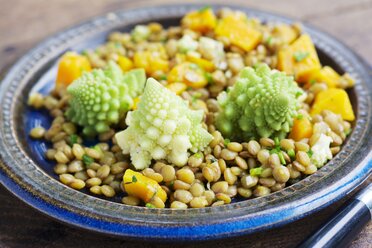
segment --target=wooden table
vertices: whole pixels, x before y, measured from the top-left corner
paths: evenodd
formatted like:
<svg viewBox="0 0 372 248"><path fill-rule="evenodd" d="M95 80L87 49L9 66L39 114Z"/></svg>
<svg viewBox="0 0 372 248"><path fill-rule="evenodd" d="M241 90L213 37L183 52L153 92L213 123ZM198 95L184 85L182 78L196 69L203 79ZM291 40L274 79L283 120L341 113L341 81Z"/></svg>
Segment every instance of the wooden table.
<svg viewBox="0 0 372 248"><path fill-rule="evenodd" d="M11 0L0 0L0 72L4 72L16 59L44 38L62 29L94 16L119 9L174 2L169 0L159 0L145 1L141 0L131 1L108 0L104 1L74 0ZM172 247L176 245L156 244L123 240L104 236L64 225L41 214L23 203L0 186L0 247L91 247ZM280 0L242 1L232 0L228 2L243 5L289 16L313 25L335 36L351 47L372 65L372 23L369 19L372 15L372 0ZM237 247L294 247L306 237L313 232L336 211L345 200L345 199L313 215L280 228L252 235L226 240L188 244L177 244L181 247L224 247L228 246ZM372 247L372 224L368 224L353 242L350 247ZM227 1L214 1L223 3Z"/></svg>

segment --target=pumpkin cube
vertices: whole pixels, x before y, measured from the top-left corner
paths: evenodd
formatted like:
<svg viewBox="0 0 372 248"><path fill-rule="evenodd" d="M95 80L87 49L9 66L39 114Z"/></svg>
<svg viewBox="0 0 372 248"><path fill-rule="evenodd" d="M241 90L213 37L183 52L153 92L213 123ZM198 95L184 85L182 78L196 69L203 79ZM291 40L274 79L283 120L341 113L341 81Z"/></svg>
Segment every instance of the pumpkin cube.
<svg viewBox="0 0 372 248"><path fill-rule="evenodd" d="M234 15L228 15L222 19L218 24L215 30L216 36L221 37L225 37L229 40L231 44L236 46L246 51L250 51L258 45L261 40L262 36L261 32L257 30L249 24L246 20L242 20L242 18L238 16Z"/></svg>
<svg viewBox="0 0 372 248"><path fill-rule="evenodd" d="M118 64L124 72L129 71L129 70L133 69L133 62L128 58L124 56L120 55L119 55L117 63L118 63Z"/></svg>
<svg viewBox="0 0 372 248"><path fill-rule="evenodd" d="M212 30L216 27L217 19L213 12L211 8L207 7L196 11L193 11L185 15L181 21L182 25L185 27L195 31L204 33Z"/></svg>
<svg viewBox="0 0 372 248"><path fill-rule="evenodd" d="M321 65L314 45L311 39L307 34L302 35L289 46L281 49L278 53L278 69L285 72L289 75L294 75L297 82L304 83L308 82L310 77L321 68Z"/></svg>
<svg viewBox="0 0 372 248"><path fill-rule="evenodd" d="M341 81L341 76L329 66L324 66L323 68L316 72L314 74L310 79L309 82L323 82L327 84L328 86L328 88L333 88L338 87L339 83L340 79Z"/></svg>
<svg viewBox="0 0 372 248"><path fill-rule="evenodd" d="M92 69L88 60L85 56L78 54L74 52L66 52L61 58L58 65L58 69L56 83L56 88L65 88L70 84L76 79L80 77L84 71L89 71Z"/></svg>
<svg viewBox="0 0 372 248"><path fill-rule="evenodd" d="M336 88L331 88L320 92L317 94L314 102L311 108L310 113L312 115L318 114L322 112L322 110L329 110L337 114L340 114L343 119L349 121L354 121L355 117L350 100L346 91L342 89Z"/></svg>

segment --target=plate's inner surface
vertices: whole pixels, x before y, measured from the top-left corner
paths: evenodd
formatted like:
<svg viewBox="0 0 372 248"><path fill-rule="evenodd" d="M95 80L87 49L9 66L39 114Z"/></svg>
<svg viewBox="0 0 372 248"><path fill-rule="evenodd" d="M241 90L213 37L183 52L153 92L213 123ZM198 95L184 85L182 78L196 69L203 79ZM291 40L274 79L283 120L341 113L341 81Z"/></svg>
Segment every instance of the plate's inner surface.
<svg viewBox="0 0 372 248"><path fill-rule="evenodd" d="M58 176L53 172L54 162L46 160L44 155L47 149L51 147L51 143L39 140L34 140L29 137L29 133L31 129L37 126L41 126L47 129L50 127L52 119L46 110L36 110L27 106L27 99L30 92L37 91L45 95L49 93L54 86L55 79L57 74L57 66L58 56L37 71L32 78L23 89L20 97L22 104L18 105L16 110L19 126L16 126L17 134L20 139L24 149L39 167L51 177L58 181ZM122 26L116 29L100 33L78 44L67 49L79 52L85 49L94 48L105 42L106 38L110 32L115 31L129 32L135 25L130 25ZM328 65L335 69L340 74L347 72L342 67L323 51L317 47L317 51L322 65ZM168 19L152 20L161 23L164 27L175 26L179 25L181 19L177 18L172 18ZM358 115L357 108L357 100L355 88L353 88L348 90L355 114ZM114 198L107 198L107 200L119 202L122 196L120 193ZM85 189L84 193L89 193ZM90 144L93 145L94 141Z"/></svg>

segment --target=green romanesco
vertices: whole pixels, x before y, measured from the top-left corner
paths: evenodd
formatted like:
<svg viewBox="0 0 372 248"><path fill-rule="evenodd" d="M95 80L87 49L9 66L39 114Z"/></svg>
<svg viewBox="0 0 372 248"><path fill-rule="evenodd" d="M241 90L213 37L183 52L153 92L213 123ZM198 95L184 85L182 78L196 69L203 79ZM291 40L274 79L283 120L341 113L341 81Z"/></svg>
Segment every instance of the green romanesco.
<svg viewBox="0 0 372 248"><path fill-rule="evenodd" d="M234 140L248 140L253 138L268 137L278 137L283 138L290 130L293 124L293 120L296 115L300 100L299 97L303 92L297 85L293 78L285 75L285 74L276 70L272 70L265 64L258 64L255 69L251 68L244 68L233 86L218 96L218 100L221 110L218 114L216 120L216 125L225 137Z"/></svg>
<svg viewBox="0 0 372 248"><path fill-rule="evenodd" d="M124 74L119 66L111 61L104 70L100 69L93 70L93 72L85 73L71 84L67 89L68 92L71 96L66 114L67 118L73 122L83 127L83 133L88 136L92 136L98 133L108 131L110 126L117 123L133 105L133 99L142 93L146 79L145 73L143 69L138 69L132 70Z"/></svg>
<svg viewBox="0 0 372 248"><path fill-rule="evenodd" d="M128 113L126 120L128 127L126 130L120 132L115 135L118 144L122 149L124 154L130 154L132 162L136 169L142 169L148 167L151 163L151 159L165 159L178 166L182 166L186 164L188 159L188 150L194 152L201 151L209 144L213 137L202 127L203 111L201 110L197 111L189 109L187 102L164 87L153 78L148 78L144 92L136 110Z"/></svg>

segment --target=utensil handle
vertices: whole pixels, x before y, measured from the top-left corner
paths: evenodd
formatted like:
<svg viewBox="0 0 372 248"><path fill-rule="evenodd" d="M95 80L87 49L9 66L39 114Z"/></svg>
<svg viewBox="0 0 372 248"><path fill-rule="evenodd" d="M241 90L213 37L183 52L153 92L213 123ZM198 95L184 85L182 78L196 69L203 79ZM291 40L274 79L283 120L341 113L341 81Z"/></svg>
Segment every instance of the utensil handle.
<svg viewBox="0 0 372 248"><path fill-rule="evenodd" d="M320 229L304 242L298 246L301 247L346 247L371 219L372 213L372 183L360 193L340 211L329 221L324 225Z"/></svg>

